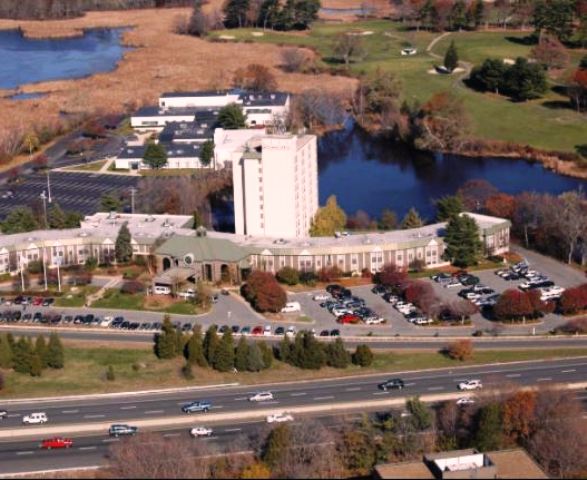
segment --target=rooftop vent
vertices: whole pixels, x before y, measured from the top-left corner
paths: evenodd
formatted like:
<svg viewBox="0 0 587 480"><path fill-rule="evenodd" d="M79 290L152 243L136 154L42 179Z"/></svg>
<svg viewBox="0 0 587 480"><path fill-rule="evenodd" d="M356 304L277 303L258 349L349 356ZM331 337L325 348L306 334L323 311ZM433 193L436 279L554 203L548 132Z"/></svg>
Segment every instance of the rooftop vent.
<svg viewBox="0 0 587 480"><path fill-rule="evenodd" d="M285 239L281 238L282 239L278 239L274 241L274 244L281 245L283 245L287 243L287 241Z"/></svg>
<svg viewBox="0 0 587 480"><path fill-rule="evenodd" d="M88 237L88 233L84 232L81 232L79 235L79 237L85 238L83 237Z"/></svg>

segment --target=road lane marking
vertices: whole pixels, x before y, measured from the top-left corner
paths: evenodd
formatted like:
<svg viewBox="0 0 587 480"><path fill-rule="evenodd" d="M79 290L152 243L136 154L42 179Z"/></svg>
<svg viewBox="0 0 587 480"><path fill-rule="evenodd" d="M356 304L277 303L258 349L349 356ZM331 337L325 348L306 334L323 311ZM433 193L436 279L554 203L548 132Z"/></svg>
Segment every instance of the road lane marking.
<svg viewBox="0 0 587 480"><path fill-rule="evenodd" d="M211 409L221 409L225 407L222 406L212 406Z"/></svg>
<svg viewBox="0 0 587 480"><path fill-rule="evenodd" d="M353 388L348 388L344 390L347 392L360 391L361 389L361 387L351 387Z"/></svg>
<svg viewBox="0 0 587 480"><path fill-rule="evenodd" d="M248 397L238 397L233 399L235 400L233 401L237 401L248 400Z"/></svg>
<svg viewBox="0 0 587 480"><path fill-rule="evenodd" d="M561 373L569 373L576 372L576 369L570 369L566 370L562 370Z"/></svg>
<svg viewBox="0 0 587 480"><path fill-rule="evenodd" d="M386 395L390 393L387 391L383 391L381 392L373 392L372 395Z"/></svg>
<svg viewBox="0 0 587 480"><path fill-rule="evenodd" d="M176 437L181 435L181 433L167 433L163 434L163 437Z"/></svg>
<svg viewBox="0 0 587 480"><path fill-rule="evenodd" d="M426 390L431 391L435 391L444 390L445 387L441 386L436 386L438 387L430 387Z"/></svg>
<svg viewBox="0 0 587 480"><path fill-rule="evenodd" d="M243 430L240 428L233 428L229 429L225 429L224 432L228 433L233 432L237 432Z"/></svg>
<svg viewBox="0 0 587 480"><path fill-rule="evenodd" d="M67 414L72 414L79 413L79 410L64 410L60 413Z"/></svg>
<svg viewBox="0 0 587 480"><path fill-rule="evenodd" d="M415 382L411 383L405 383L404 385L405 387L417 385L416 384Z"/></svg>
<svg viewBox="0 0 587 480"><path fill-rule="evenodd" d="M336 398L333 396L324 396L322 397L314 397L313 400L318 400L316 401L325 400L330 400Z"/></svg>
<svg viewBox="0 0 587 480"><path fill-rule="evenodd" d="M298 392L296 393L291 393L290 396L293 397L304 396L308 394L304 392Z"/></svg>
<svg viewBox="0 0 587 480"><path fill-rule="evenodd" d="M552 378L550 377L546 377L548 378L539 378L536 380L537 382L548 381L552 381Z"/></svg>
<svg viewBox="0 0 587 480"><path fill-rule="evenodd" d="M506 374L505 376L508 378L516 378L521 377L521 374Z"/></svg>
<svg viewBox="0 0 587 480"><path fill-rule="evenodd" d="M121 410L126 410L135 409L138 407L134 406L123 406L125 407L120 407Z"/></svg>
<svg viewBox="0 0 587 480"><path fill-rule="evenodd" d="M95 446L87 446L85 447L79 447L79 450L94 450L98 448Z"/></svg>
<svg viewBox="0 0 587 480"><path fill-rule="evenodd" d="M87 419L96 418L103 418L106 416L102 414L97 414L95 415L85 415L84 418L89 418Z"/></svg>
<svg viewBox="0 0 587 480"><path fill-rule="evenodd" d="M20 452L16 452L16 455L29 455L35 453L32 451L22 451Z"/></svg>
<svg viewBox="0 0 587 480"><path fill-rule="evenodd" d="M144 414L159 414L164 413L164 410L148 410L150 411L145 411Z"/></svg>
<svg viewBox="0 0 587 480"><path fill-rule="evenodd" d="M12 418L19 417L22 415L20 414L9 414L8 413L7 418Z"/></svg>
<svg viewBox="0 0 587 480"><path fill-rule="evenodd" d="M101 440L105 443L119 442L121 440L118 438L109 438Z"/></svg>

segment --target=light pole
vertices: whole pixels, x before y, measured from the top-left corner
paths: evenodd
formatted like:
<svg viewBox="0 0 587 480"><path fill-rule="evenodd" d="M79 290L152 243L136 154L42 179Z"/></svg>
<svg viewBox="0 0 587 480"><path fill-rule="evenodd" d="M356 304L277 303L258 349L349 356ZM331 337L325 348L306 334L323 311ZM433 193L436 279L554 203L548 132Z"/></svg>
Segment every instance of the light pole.
<svg viewBox="0 0 587 480"><path fill-rule="evenodd" d="M57 268L57 275L58 287L58 291L61 292L61 285L60 272L60 268L61 258L59 257L58 256L56 260Z"/></svg>
<svg viewBox="0 0 587 480"><path fill-rule="evenodd" d="M25 283L23 267L22 255L19 255L20 277L21 275L21 289L23 293L25 290Z"/></svg>
<svg viewBox="0 0 587 480"><path fill-rule="evenodd" d="M50 180L49 172L49 168L46 169L47 179L47 183L48 201L50 203L52 203L51 187Z"/></svg>
<svg viewBox="0 0 587 480"><path fill-rule="evenodd" d="M132 187L130 188L131 198L131 213L134 214L135 212L135 195L137 191L136 188Z"/></svg>
<svg viewBox="0 0 587 480"><path fill-rule="evenodd" d="M42 257L43 265L43 269L44 281L45 291L49 290L48 289L47 274L46 257L45 252L46 254L46 247L43 247L43 259Z"/></svg>
<svg viewBox="0 0 587 480"><path fill-rule="evenodd" d="M47 196L45 191L43 191L40 195L41 200L42 198L43 204L44 214L45 228L48 228L48 222L47 209L47 205L46 200L47 202Z"/></svg>

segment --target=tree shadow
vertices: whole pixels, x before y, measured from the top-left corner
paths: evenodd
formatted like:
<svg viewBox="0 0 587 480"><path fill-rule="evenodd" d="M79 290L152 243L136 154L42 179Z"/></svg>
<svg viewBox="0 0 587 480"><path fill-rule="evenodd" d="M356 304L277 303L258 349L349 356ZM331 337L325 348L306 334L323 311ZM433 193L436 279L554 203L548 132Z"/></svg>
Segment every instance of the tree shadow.
<svg viewBox="0 0 587 480"><path fill-rule="evenodd" d="M513 43L520 45L529 46L536 45L537 43L537 37L532 34L522 37L510 36L506 36L505 39L510 42Z"/></svg>
<svg viewBox="0 0 587 480"><path fill-rule="evenodd" d="M573 107L569 101L561 101L563 100L558 101L552 100L554 101L546 101L542 103L542 107L543 106L550 109L556 110L565 109L569 109Z"/></svg>

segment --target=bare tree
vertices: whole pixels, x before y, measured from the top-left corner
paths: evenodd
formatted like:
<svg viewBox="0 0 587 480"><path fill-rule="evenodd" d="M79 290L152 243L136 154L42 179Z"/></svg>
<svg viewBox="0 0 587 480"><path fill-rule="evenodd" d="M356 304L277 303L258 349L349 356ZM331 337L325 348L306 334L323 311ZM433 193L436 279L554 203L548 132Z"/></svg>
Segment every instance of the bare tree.
<svg viewBox="0 0 587 480"><path fill-rule="evenodd" d="M587 200L582 190L565 192L560 197L562 209L558 213L559 232L566 242L568 255L567 262L571 263L579 241L587 231Z"/></svg>
<svg viewBox="0 0 587 480"><path fill-rule="evenodd" d="M311 129L317 126L333 126L341 124L345 119L344 99L339 94L320 89L307 89L295 97L294 110L301 124Z"/></svg>
<svg viewBox="0 0 587 480"><path fill-rule="evenodd" d="M297 72L301 71L310 58L306 50L299 48L286 48L281 51L281 55L282 65L283 69L287 72Z"/></svg>
<svg viewBox="0 0 587 480"><path fill-rule="evenodd" d="M348 68L351 62L362 60L366 55L366 51L361 37L357 34L353 32L345 32L338 35L336 38L334 46L334 53L335 57L344 61L346 68Z"/></svg>

